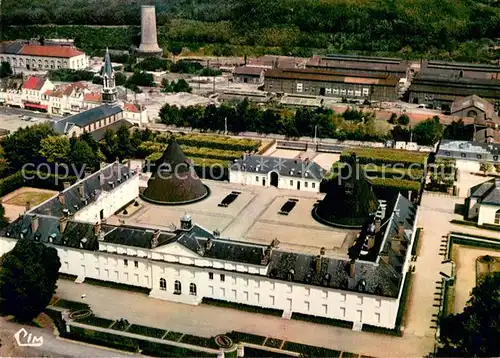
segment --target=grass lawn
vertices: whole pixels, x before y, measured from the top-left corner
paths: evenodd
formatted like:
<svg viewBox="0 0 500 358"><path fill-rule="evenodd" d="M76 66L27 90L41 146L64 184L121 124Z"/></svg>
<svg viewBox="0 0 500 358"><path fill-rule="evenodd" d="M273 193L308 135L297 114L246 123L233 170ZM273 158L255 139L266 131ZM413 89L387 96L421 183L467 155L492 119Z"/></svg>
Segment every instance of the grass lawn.
<svg viewBox="0 0 500 358"><path fill-rule="evenodd" d="M26 191L14 196L5 202L6 204L22 206L25 206L28 201L29 201L32 207L36 206L54 196L56 192L49 192L43 191L45 192L33 191Z"/></svg>

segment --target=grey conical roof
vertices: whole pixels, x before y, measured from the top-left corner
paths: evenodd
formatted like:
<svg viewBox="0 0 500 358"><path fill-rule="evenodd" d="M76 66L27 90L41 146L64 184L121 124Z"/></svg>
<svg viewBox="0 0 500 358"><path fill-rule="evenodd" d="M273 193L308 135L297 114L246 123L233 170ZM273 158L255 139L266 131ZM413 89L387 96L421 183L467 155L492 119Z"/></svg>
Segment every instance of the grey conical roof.
<svg viewBox="0 0 500 358"><path fill-rule="evenodd" d="M208 188L201 182L190 162L184 154L175 139L171 137L169 144L162 157L156 163L157 167L156 171L149 180L147 188L141 195L142 198L148 201L159 204L177 204L193 202L197 201L205 197L209 194Z"/></svg>
<svg viewBox="0 0 500 358"><path fill-rule="evenodd" d="M317 207L317 215L323 220L333 224L361 227L367 220L372 215L378 210L379 203L375 195L372 190L372 186L356 159L354 154L341 170L338 177L332 180L328 189L327 194Z"/></svg>

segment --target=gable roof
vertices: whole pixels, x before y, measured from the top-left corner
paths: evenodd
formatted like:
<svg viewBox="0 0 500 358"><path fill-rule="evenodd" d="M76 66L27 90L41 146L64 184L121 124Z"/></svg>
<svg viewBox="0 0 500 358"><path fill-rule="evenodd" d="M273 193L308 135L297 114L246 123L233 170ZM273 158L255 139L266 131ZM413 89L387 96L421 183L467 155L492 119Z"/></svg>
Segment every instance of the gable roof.
<svg viewBox="0 0 500 358"><path fill-rule="evenodd" d="M84 96L84 101L89 102L102 102L102 95L101 93L97 93L93 92L91 93L86 93Z"/></svg>
<svg viewBox="0 0 500 358"><path fill-rule="evenodd" d="M47 79L39 77L33 76L31 76L24 82L23 87L24 89L31 90L40 90L43 86L46 80Z"/></svg>
<svg viewBox="0 0 500 358"><path fill-rule="evenodd" d="M83 112L74 115L66 118L58 122L71 123L81 128L105 118L115 115L123 111L119 106L113 106L106 104L99 106Z"/></svg>
<svg viewBox="0 0 500 358"><path fill-rule="evenodd" d="M456 99L452 104L451 109L451 115L454 115L454 113L458 112L470 107L475 107L485 113L487 119L493 119L496 115L493 104L487 101L476 95L472 95L470 96Z"/></svg>
<svg viewBox="0 0 500 358"><path fill-rule="evenodd" d="M124 110L130 112L136 113L140 113L141 112L141 108L140 105L133 103L124 103Z"/></svg>
<svg viewBox="0 0 500 358"><path fill-rule="evenodd" d="M50 57L61 58L70 58L85 54L73 47L52 45L47 46L30 44L25 44L21 50L20 50L19 54L23 55L36 56Z"/></svg>
<svg viewBox="0 0 500 358"><path fill-rule="evenodd" d="M485 204L500 205L500 178L495 178L488 181L482 183L475 186L470 189L471 197L477 198L481 198L481 204Z"/></svg>
<svg viewBox="0 0 500 358"><path fill-rule="evenodd" d="M239 66L241 67L236 67L233 72L233 74L240 75L256 76L260 76L264 71L265 70L259 67L255 67Z"/></svg>

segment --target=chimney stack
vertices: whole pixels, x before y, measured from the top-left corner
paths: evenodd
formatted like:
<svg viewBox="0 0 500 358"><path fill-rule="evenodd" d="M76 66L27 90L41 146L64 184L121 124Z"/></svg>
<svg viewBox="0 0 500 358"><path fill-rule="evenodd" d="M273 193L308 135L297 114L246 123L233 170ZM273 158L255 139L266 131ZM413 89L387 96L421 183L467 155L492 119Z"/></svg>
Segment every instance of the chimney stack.
<svg viewBox="0 0 500 358"><path fill-rule="evenodd" d="M38 232L37 231L39 227L39 219L37 215L35 215L31 217L31 227L32 233Z"/></svg>
<svg viewBox="0 0 500 358"><path fill-rule="evenodd" d="M80 200L82 201L84 200L85 194L84 183L82 182L80 183L79 183L78 187L79 197L80 195Z"/></svg>
<svg viewBox="0 0 500 358"><path fill-rule="evenodd" d="M141 42L139 47L138 52L147 55L159 55L162 53L162 49L158 46L157 39L156 17L155 10L155 6L147 5L143 5L141 8Z"/></svg>
<svg viewBox="0 0 500 358"><path fill-rule="evenodd" d="M356 263L355 259L352 259L349 264L349 275L351 278L355 278L356 268Z"/></svg>
<svg viewBox="0 0 500 358"><path fill-rule="evenodd" d="M59 230L62 235L65 231L67 224L67 217L63 216L59 218Z"/></svg>
<svg viewBox="0 0 500 358"><path fill-rule="evenodd" d="M158 229L156 229L153 234L153 236L151 244L151 248L153 249L157 247L159 242L160 230Z"/></svg>

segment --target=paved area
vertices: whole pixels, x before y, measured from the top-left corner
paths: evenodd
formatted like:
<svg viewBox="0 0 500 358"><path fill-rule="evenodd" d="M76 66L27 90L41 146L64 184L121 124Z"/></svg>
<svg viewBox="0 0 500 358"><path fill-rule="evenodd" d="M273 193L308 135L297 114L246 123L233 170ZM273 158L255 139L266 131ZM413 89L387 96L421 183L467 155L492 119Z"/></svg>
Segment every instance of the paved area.
<svg viewBox="0 0 500 358"><path fill-rule="evenodd" d="M454 293L455 295L453 309L454 314L462 312L467 301L469 300L471 291L476 285L476 260L478 257L487 255L494 256L500 256L500 250L486 249L460 245L453 245L452 257L456 265L456 280Z"/></svg>
<svg viewBox="0 0 500 358"><path fill-rule="evenodd" d="M300 156L302 152L297 150L280 149L276 149L273 153L269 154L274 157L278 157L292 159L296 158Z"/></svg>
<svg viewBox="0 0 500 358"><path fill-rule="evenodd" d="M0 351L0 357L133 357L131 356L139 357L139 354L126 353L106 348L64 339L56 338L51 329L45 329L29 326L24 326L19 324L6 321L4 317L0 317L0 338L1 342ZM43 345L40 347L18 347L14 339L14 335L20 328L25 328L29 334L38 337L43 337Z"/></svg>
<svg viewBox="0 0 500 358"><path fill-rule="evenodd" d="M461 170L459 173L459 178L458 183L459 191L458 196L465 199L468 195L470 188L474 186L494 178L493 176L485 176L481 173L473 173Z"/></svg>
<svg viewBox="0 0 500 358"><path fill-rule="evenodd" d="M96 315L111 319L125 318L133 323L207 337L235 330L255 334L273 337L285 340L376 357L421 357L429 353L432 349L432 341L412 335L406 334L402 337L396 337L363 332L356 332L343 328L285 319L231 309L206 305L194 306L154 299L138 293L114 290L113 289L85 284L76 284L70 281L59 280L56 295L61 298L82 302L81 295L86 294L85 303L89 304Z"/></svg>
<svg viewBox="0 0 500 358"><path fill-rule="evenodd" d="M44 123L50 120L46 116L46 114L18 108L0 107L0 128L9 130L12 132L18 129L40 123ZM37 119L34 121L26 121L21 119L22 115L28 116Z"/></svg>
<svg viewBox="0 0 500 358"><path fill-rule="evenodd" d="M333 163L338 162L340 159L340 154L328 153L319 153L311 159L323 168L329 171L330 170Z"/></svg>
<svg viewBox="0 0 500 358"><path fill-rule="evenodd" d="M442 237L453 231L492 237L492 232L479 229L451 224L449 220L462 218L460 215L454 214L455 206L462 203L464 199L425 193L419 211L418 226L423 228L419 242L419 255L415 264L416 270L413 277L412 289L410 293L406 316L405 332L423 337L433 337L435 333L431 319L433 319L432 315L438 313L438 307L434 307L435 289L434 282L442 279L439 273L442 269L443 256L439 254Z"/></svg>
<svg viewBox="0 0 500 358"><path fill-rule="evenodd" d="M118 224L124 220L126 224L153 227L169 227L173 224L178 225L179 219L185 214L191 215L194 222L210 230L219 230L222 237L264 244L268 244L276 237L281 243L281 248L292 251L309 252L316 255L321 247L326 247L326 255L346 257L347 247L344 243L349 231L336 229L316 222L310 214L314 204L323 197L323 194L254 186L207 180L205 184L211 188L211 194L207 199L193 204L176 206L165 206L155 205L139 200L142 207L126 217L113 216L107 220L112 224ZM298 198L297 204L288 216L277 214L289 198ZM223 198L234 190L241 193L235 201L226 208L218 207Z"/></svg>

